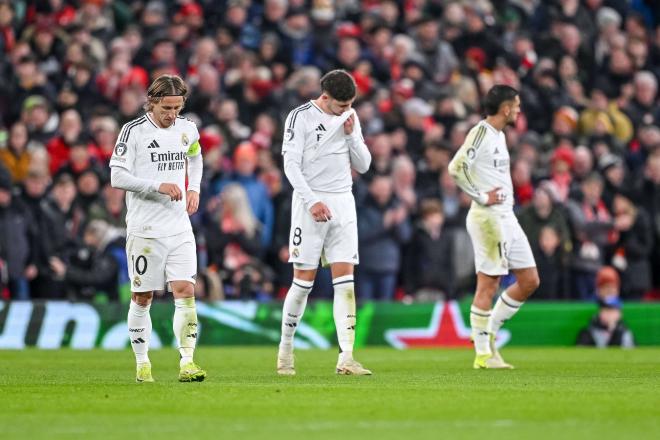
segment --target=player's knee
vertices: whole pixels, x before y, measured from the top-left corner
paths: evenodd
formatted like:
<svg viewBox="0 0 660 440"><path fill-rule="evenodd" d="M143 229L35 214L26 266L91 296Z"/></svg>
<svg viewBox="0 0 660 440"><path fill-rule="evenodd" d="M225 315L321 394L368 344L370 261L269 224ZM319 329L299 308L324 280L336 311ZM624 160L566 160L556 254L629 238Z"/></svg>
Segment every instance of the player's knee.
<svg viewBox="0 0 660 440"><path fill-rule="evenodd" d="M145 307L151 304L153 297L153 293L151 292L146 292L144 293L133 293L132 296L132 300L137 304L143 307Z"/></svg>
<svg viewBox="0 0 660 440"><path fill-rule="evenodd" d="M537 271L532 271L524 278L523 285L525 290L530 294L538 288L540 284L540 279Z"/></svg>
<svg viewBox="0 0 660 440"><path fill-rule="evenodd" d="M194 285L191 283L184 283L178 284L172 287L173 293L175 298L189 298L194 296Z"/></svg>

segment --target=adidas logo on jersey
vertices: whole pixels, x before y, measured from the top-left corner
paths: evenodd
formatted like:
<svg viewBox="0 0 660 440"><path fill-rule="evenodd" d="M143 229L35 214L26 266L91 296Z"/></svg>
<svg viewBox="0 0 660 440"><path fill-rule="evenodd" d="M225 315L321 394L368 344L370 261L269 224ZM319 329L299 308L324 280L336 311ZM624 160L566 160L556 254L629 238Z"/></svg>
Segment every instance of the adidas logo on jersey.
<svg viewBox="0 0 660 440"><path fill-rule="evenodd" d="M499 154L499 151L497 147L496 147L494 151L494 154Z"/></svg>
<svg viewBox="0 0 660 440"><path fill-rule="evenodd" d="M160 146L156 140L153 140L148 146L147 148L151 149L154 148L160 148Z"/></svg>
<svg viewBox="0 0 660 440"><path fill-rule="evenodd" d="M322 131L323 132L327 131L323 124L319 124L315 131L321 133L317 133L317 142L319 142L323 135Z"/></svg>

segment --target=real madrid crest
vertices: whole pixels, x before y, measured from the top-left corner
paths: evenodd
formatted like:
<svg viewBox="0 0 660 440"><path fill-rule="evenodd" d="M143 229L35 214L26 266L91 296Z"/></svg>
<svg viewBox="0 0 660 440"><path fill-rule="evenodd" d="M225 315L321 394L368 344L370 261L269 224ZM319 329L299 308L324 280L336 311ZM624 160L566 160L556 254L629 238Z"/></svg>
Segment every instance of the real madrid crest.
<svg viewBox="0 0 660 440"><path fill-rule="evenodd" d="M184 146L188 146L189 142L189 140L186 134L184 132L181 139Z"/></svg>
<svg viewBox="0 0 660 440"><path fill-rule="evenodd" d="M135 276L133 282L134 286L139 287L141 286L141 281L139 277L137 276Z"/></svg>

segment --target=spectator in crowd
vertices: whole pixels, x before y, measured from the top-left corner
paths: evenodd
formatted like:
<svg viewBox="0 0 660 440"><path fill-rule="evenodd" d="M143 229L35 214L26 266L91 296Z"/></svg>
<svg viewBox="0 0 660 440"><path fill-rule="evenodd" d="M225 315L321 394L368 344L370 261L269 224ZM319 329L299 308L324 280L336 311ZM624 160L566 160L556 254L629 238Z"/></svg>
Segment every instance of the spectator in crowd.
<svg viewBox="0 0 660 440"><path fill-rule="evenodd" d="M267 187L257 177L256 173L257 167L257 151L255 146L251 142L246 142L239 145L234 153L234 172L217 183L214 190L216 194L221 193L227 184L236 183L241 185L246 192L253 213L256 218L261 224L260 229L261 245L264 247L270 243L274 219L272 202L269 197Z"/></svg>
<svg viewBox="0 0 660 440"><path fill-rule="evenodd" d="M125 191L121 189L112 187L108 182L102 189L103 195L88 206L87 215L87 219L91 221L99 218L114 227L124 230L126 229L126 219L127 208L125 204Z"/></svg>
<svg viewBox="0 0 660 440"><path fill-rule="evenodd" d="M599 170L604 179L604 185L602 198L606 205L611 209L615 194L620 192L629 186L626 181L627 175L624 162L622 158L612 153L605 153L598 161Z"/></svg>
<svg viewBox="0 0 660 440"><path fill-rule="evenodd" d="M82 224L84 220L83 212L74 204L77 193L76 186L72 176L68 174L63 173L56 176L49 194L40 204L41 214L45 227L41 237L43 250L41 254L45 259L37 262L38 273L40 278L37 282L42 290L38 293L41 297L50 298L64 298L66 294L66 286L62 279L54 273L50 264L52 258L57 257L67 265L71 257L77 252Z"/></svg>
<svg viewBox="0 0 660 440"><path fill-rule="evenodd" d="M262 254L261 233L261 226L250 207L247 193L242 185L235 183L225 185L220 195L218 217L206 231L205 235L209 265L217 272L225 287L224 291L227 297L240 298L258 298L263 299L272 294L272 281L270 272L258 261L258 256Z"/></svg>
<svg viewBox="0 0 660 440"><path fill-rule="evenodd" d="M73 108L62 113L57 133L46 145L47 150L50 158L50 170L51 174L55 174L59 169L69 161L72 145L77 142L83 142L81 138L83 130L82 120L78 111Z"/></svg>
<svg viewBox="0 0 660 440"><path fill-rule="evenodd" d="M653 234L651 222L646 212L637 208L628 196L623 193L619 193L614 196L613 201L614 228L619 234L618 240L614 246L614 255L612 259L612 265L620 271L623 275L621 290L622 295L628 299L640 299L651 286L651 274L650 255L654 245Z"/></svg>
<svg viewBox="0 0 660 440"><path fill-rule="evenodd" d="M649 216L652 229L652 242L653 244L649 261L652 268L652 284L654 289L660 289L660 271L656 270L660 265L660 163L660 149L656 149L648 158L644 174L636 186L635 197L637 201L636 205L643 209Z"/></svg>
<svg viewBox="0 0 660 440"><path fill-rule="evenodd" d="M27 145L29 140L27 126L21 122L16 122L10 127L8 142L6 148L0 150L0 161L9 172L13 183L21 183L26 178L31 159L31 154L27 149Z"/></svg>
<svg viewBox="0 0 660 440"><path fill-rule="evenodd" d="M432 199L422 200L420 207L420 218L415 227L412 239L406 247L404 282L407 291L414 296L416 300L444 300L453 298L454 292L454 266L453 251L454 239L451 231L444 227L444 219L442 205L438 200Z"/></svg>
<svg viewBox="0 0 660 440"><path fill-rule="evenodd" d="M532 248L539 273L539 277L543 277L543 281L535 293L536 299L565 299L565 295L569 290L569 267L565 258L565 254L561 248L561 244L559 233L553 226L544 226L540 232L538 242L532 243Z"/></svg>
<svg viewBox="0 0 660 440"><path fill-rule="evenodd" d="M597 294L599 309L598 313L593 317L588 326L580 331L577 340L578 345L594 346L600 348L615 346L626 348L634 348L634 336L622 320L621 301L619 297L620 279L616 270L609 266L604 266L598 273L596 278Z"/></svg>
<svg viewBox="0 0 660 440"><path fill-rule="evenodd" d="M125 240L120 230L99 219L90 222L86 228L83 237L84 246L78 248L77 252L69 258L69 263L65 263L61 258L54 256L50 259L50 266L55 279L64 281L66 288L66 297L72 299L94 299L102 295L108 300L116 302L119 298L119 284L120 278L127 278L127 262L125 250Z"/></svg>
<svg viewBox="0 0 660 440"><path fill-rule="evenodd" d="M417 194L415 190L415 185L416 173L414 165L409 157L401 155L392 161L392 170L391 174L392 178L393 191L396 198L406 210L410 214L416 213L417 209Z"/></svg>
<svg viewBox="0 0 660 440"><path fill-rule="evenodd" d="M535 297L539 299L565 299L569 291L570 282L569 269L569 259L572 248L571 238L566 214L557 203L558 196L556 190L550 181L544 181L539 185L534 194L531 204L525 207L519 212L518 219L530 242L539 272L539 276L543 281L535 293Z"/></svg>
<svg viewBox="0 0 660 440"><path fill-rule="evenodd" d="M631 100L625 110L636 127L643 125L660 125L660 110L657 104L658 78L649 71L640 71L635 74L633 82L634 94Z"/></svg>
<svg viewBox="0 0 660 440"><path fill-rule="evenodd" d="M595 275L599 268L604 264L606 247L613 244L616 240L616 234L613 228L613 220L612 215L602 199L603 183L602 177L596 173L592 173L582 184L581 200L571 200L567 205L571 225L574 231L575 241L573 260L573 271L574 291L579 299L591 299L595 294Z"/></svg>
<svg viewBox="0 0 660 440"><path fill-rule="evenodd" d="M0 167L0 287L9 291L9 299L27 300L31 298L26 277L26 270L29 264L30 250L30 235L29 231L31 220L27 211L19 204L15 202L12 193L12 185L10 173L4 167Z"/></svg>
<svg viewBox="0 0 660 440"><path fill-rule="evenodd" d="M369 186L369 195L365 201L358 219L358 229L360 264L358 268L357 285L358 297L363 300L374 299L393 300L397 284L397 278L401 264L401 246L405 244L411 239L412 231L406 208L393 195L392 180L390 176L379 175L374 177Z"/></svg>

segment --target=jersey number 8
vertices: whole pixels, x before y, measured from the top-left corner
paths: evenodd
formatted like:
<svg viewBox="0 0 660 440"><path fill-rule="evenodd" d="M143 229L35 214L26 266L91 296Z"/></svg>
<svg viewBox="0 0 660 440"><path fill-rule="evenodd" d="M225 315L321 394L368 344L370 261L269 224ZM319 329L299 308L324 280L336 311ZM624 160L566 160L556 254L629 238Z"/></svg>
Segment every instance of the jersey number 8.
<svg viewBox="0 0 660 440"><path fill-rule="evenodd" d="M301 233L302 232L300 227L296 227L294 231L294 234L292 242L294 246L298 246L300 245L302 240Z"/></svg>

